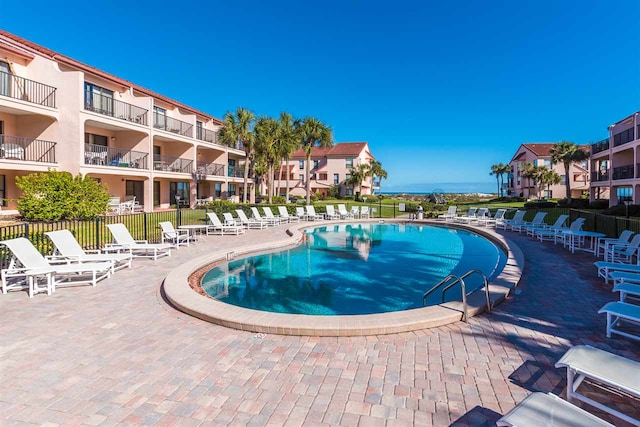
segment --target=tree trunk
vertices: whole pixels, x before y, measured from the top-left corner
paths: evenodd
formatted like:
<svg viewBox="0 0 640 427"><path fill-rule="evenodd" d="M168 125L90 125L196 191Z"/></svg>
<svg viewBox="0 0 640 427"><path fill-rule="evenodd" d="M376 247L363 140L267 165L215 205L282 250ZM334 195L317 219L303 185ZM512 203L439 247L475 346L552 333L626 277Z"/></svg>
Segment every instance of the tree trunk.
<svg viewBox="0 0 640 427"><path fill-rule="evenodd" d="M499 197L500 195L500 187L499 176L500 175L496 174L496 178L498 190L497 194L498 194Z"/></svg>
<svg viewBox="0 0 640 427"><path fill-rule="evenodd" d="M243 199L243 203L247 203L248 185L249 165L249 161L248 156L245 160L244 171L244 178Z"/></svg>
<svg viewBox="0 0 640 427"><path fill-rule="evenodd" d="M310 197L311 193L310 194L311 189L310 178L310 168L311 154L311 150L310 150L306 158L306 165L305 169L306 173L306 204L308 205L312 204L309 202L311 201Z"/></svg>
<svg viewBox="0 0 640 427"><path fill-rule="evenodd" d="M273 197L273 184L274 180L273 173L273 167L270 165L268 169L268 179L267 183L268 199L268 203L272 205Z"/></svg>
<svg viewBox="0 0 640 427"><path fill-rule="evenodd" d="M281 170L282 160L284 159L280 159L278 166L278 177L277 192L276 196L279 196L281 193L281 182L282 184L281 176L282 172Z"/></svg>
<svg viewBox="0 0 640 427"><path fill-rule="evenodd" d="M286 203L288 204L290 200L289 195L289 188L290 190L289 183L289 164L290 160L288 156L287 155L286 164L286 172L285 170L286 176Z"/></svg>
<svg viewBox="0 0 640 427"><path fill-rule="evenodd" d="M565 173L565 175L566 197L568 202L569 207L571 204L571 195L570 180L569 173L570 167L570 163L564 163Z"/></svg>

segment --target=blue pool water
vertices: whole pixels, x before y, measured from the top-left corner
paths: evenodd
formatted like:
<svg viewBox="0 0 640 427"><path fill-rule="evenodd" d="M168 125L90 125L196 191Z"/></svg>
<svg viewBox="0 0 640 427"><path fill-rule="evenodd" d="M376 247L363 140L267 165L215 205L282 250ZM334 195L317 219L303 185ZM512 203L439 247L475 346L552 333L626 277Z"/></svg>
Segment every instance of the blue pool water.
<svg viewBox="0 0 640 427"><path fill-rule="evenodd" d="M214 267L202 277L202 287L211 296L223 302L247 308L272 312L319 315L369 314L404 310L422 307L423 293L449 274L461 275L472 269L480 269L491 279L501 272L507 256L489 240L467 231L445 227L393 224L368 224L331 225L306 231L306 241L294 248L233 260ZM465 280L468 290L482 286L481 278L472 276ZM459 289L453 289L447 293L447 300L458 300L462 297ZM427 305L441 303L441 293L436 292L427 300Z"/></svg>

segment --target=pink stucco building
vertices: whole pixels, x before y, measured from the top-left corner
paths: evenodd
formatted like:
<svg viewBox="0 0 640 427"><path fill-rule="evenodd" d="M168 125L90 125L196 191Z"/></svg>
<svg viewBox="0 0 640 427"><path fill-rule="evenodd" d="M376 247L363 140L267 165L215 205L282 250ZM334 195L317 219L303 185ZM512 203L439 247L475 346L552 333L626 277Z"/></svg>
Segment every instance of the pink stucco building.
<svg viewBox="0 0 640 427"><path fill-rule="evenodd" d="M640 112L637 112L613 124L608 128L609 136L605 139L591 145L590 158L592 173L590 196L591 200L608 199L611 207L625 201L629 201L636 205L640 203L640 138Z"/></svg>
<svg viewBox="0 0 640 427"><path fill-rule="evenodd" d="M311 192L320 195L327 195L332 186L337 185L342 195L347 196L353 195L359 189L345 184L345 180L348 178L350 169L361 164L368 164L375 159L369 149L368 142L340 142L330 147L313 147L311 155ZM304 150L300 149L292 154L289 164L289 184L290 194L300 196L306 196L306 156ZM279 194L286 194L286 162L282 162L280 180L276 175L275 188L280 188ZM372 177L367 177L363 183L360 191L362 195L371 195L374 185Z"/></svg>
<svg viewBox="0 0 640 427"><path fill-rule="evenodd" d="M90 176L106 184L111 194L122 198L134 196L146 211L171 206L178 195L188 204L194 205L196 198L228 198L237 195L243 181L242 164L246 156L241 147L228 147L217 142L217 132L222 123L219 119L147 89L6 32L0 30L0 196L5 210L14 208L19 193L15 183L15 177L38 171L57 170Z"/></svg>
<svg viewBox="0 0 640 427"><path fill-rule="evenodd" d="M540 193L543 198L565 198L566 194L566 188L565 183L567 178L563 164L551 164L551 150L555 143L539 143L525 143L521 144L509 163L512 170L505 188L514 196L520 196L528 198L536 198L538 189L535 182L522 176L522 168L525 163L530 163L536 166L544 166L548 169L554 169L562 179L561 183L557 185L552 185L548 190L545 186ZM589 177L588 160L581 164L573 164L570 168L569 178L571 181L571 194L572 198L577 198L589 189Z"/></svg>

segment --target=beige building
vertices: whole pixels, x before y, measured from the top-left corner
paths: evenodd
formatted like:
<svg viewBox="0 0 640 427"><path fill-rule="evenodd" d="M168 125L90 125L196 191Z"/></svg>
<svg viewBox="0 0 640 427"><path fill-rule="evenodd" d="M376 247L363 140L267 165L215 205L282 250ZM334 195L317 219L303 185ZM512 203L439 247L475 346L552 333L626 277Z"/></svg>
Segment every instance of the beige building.
<svg viewBox="0 0 640 427"><path fill-rule="evenodd" d="M613 124L608 128L609 134L608 138L591 145L590 158L592 174L590 194L590 200L609 199L610 207L629 200L634 204L640 204L640 139L640 112L637 112Z"/></svg>
<svg viewBox="0 0 640 427"><path fill-rule="evenodd" d="M175 204L177 194L185 204L193 205L197 199L214 198L230 198L237 195L243 181L242 164L246 156L241 147L229 147L218 143L217 132L222 123L219 119L147 89L0 30L0 196L5 210L15 208L15 200L20 196L14 178L33 172L57 170L90 176L105 184L112 195L123 198L135 196L146 212Z"/></svg>
<svg viewBox="0 0 640 427"><path fill-rule="evenodd" d="M541 198L566 198L566 173L563 164L551 164L551 150L555 143L523 143L518 149L509 163L512 171L505 185L510 195L518 197L537 198L539 189ZM561 176L562 182L557 185L552 185L549 189L537 187L535 181L522 176L522 168L525 163L530 163L536 166L544 166L548 169L553 169ZM571 198L579 198L585 191L589 190L589 161L579 164L571 164L569 178L571 182Z"/></svg>
<svg viewBox="0 0 640 427"><path fill-rule="evenodd" d="M358 190L363 195L371 195L374 187L373 177L367 177L363 183L361 190L345 184L345 180L349 177L349 172L352 167L356 167L361 164L368 164L375 159L370 152L367 142L341 142L329 147L316 147L312 148L310 169L311 177L311 193L327 196L331 187L335 185L339 187L341 195L346 196L354 195ZM299 149L292 154L289 164L289 187L291 195L306 196L306 156L303 149ZM279 194L286 194L286 162L282 162L280 181L276 175L275 188L280 188Z"/></svg>

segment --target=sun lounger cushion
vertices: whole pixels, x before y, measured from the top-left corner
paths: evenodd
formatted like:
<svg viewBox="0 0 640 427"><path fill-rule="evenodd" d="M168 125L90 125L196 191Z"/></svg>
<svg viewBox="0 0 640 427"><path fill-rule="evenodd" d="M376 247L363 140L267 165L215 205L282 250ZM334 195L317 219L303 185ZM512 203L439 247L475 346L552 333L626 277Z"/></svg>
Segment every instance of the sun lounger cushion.
<svg viewBox="0 0 640 427"><path fill-rule="evenodd" d="M527 397L504 416L497 421L496 425L499 427L544 427L548 426L561 427L569 427L600 426L613 427L613 425L598 418L591 414L552 394L547 394L536 392Z"/></svg>

